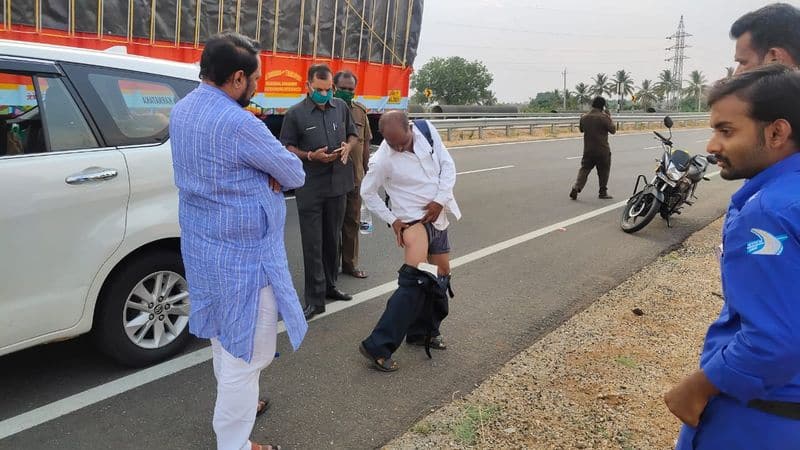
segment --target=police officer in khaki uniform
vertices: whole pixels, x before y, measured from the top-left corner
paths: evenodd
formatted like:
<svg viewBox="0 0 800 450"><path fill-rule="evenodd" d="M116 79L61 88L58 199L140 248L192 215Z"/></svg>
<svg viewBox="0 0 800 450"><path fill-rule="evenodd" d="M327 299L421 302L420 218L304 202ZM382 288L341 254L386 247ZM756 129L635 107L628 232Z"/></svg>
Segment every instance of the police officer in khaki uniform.
<svg viewBox="0 0 800 450"><path fill-rule="evenodd" d="M361 207L360 186L368 165L370 151L369 147L372 136L365 105L353 101L357 84L357 77L350 71L341 71L334 76L335 96L345 101L350 108L353 120L358 132L358 145L354 146L350 154L353 165L354 177L354 189L347 194L347 200L341 240L342 256L342 272L357 278L367 278L366 272L358 269L360 211Z"/></svg>
<svg viewBox="0 0 800 450"><path fill-rule="evenodd" d="M616 133L616 127L606 109L606 100L599 96L594 98L591 111L581 117L579 125L580 131L584 133L584 150L580 169L575 183L569 194L571 199L576 200L586 183L590 172L596 167L599 180L599 199L612 199L613 197L608 194L607 189L611 166L611 152L607 135Z"/></svg>

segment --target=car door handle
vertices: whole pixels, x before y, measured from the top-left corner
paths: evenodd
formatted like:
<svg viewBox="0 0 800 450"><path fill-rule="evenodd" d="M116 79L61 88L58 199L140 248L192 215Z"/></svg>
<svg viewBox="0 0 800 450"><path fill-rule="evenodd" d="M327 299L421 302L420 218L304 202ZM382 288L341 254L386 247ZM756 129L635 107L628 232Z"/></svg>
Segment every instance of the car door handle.
<svg viewBox="0 0 800 450"><path fill-rule="evenodd" d="M66 177L65 182L68 184L75 185L108 180L114 178L118 175L118 171L115 169L91 167L77 174Z"/></svg>

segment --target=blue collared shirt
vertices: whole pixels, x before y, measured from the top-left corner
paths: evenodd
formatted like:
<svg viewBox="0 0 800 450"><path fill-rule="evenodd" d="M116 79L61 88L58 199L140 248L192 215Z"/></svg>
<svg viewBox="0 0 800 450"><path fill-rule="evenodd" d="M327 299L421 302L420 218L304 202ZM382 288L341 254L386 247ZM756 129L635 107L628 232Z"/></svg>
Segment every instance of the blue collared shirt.
<svg viewBox="0 0 800 450"><path fill-rule="evenodd" d="M301 161L285 149L261 121L244 109L223 91L206 84L202 84L176 104L171 114L170 131L175 182L179 190L179 218L181 229L181 247L191 298L190 333L202 338L216 338L230 354L248 361L252 358L259 292L263 287L271 286L293 348L298 348L308 330L289 270L284 241L286 207L283 194L272 192L269 186L270 175L286 189L301 187L305 179Z"/></svg>
<svg viewBox="0 0 800 450"><path fill-rule="evenodd" d="M743 402L755 399L800 402L800 153L795 153L763 171L748 181L733 195L724 226L721 268L725 303L717 321L709 327L701 359L701 368L712 383L722 392Z"/></svg>

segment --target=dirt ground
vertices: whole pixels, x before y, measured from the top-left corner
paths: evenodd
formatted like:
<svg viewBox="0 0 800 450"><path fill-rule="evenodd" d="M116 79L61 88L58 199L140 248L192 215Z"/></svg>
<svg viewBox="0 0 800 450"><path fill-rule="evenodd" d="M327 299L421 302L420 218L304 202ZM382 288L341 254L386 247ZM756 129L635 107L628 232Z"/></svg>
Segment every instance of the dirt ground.
<svg viewBox="0 0 800 450"><path fill-rule="evenodd" d="M672 449L681 424L662 403L662 394L696 367L706 328L716 317L722 304L719 271L714 250L720 239L721 218L689 238L679 249L661 257L517 356L465 397L455 392L453 401L419 421L405 434L389 443L385 449L456 448L574 449ZM689 273L692 283L684 282Z"/></svg>

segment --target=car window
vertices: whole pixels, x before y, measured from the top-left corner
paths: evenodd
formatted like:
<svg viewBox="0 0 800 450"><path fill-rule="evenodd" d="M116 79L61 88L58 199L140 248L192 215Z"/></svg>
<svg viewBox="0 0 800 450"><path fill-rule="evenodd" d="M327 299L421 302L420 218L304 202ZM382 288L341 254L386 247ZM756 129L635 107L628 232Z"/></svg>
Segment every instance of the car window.
<svg viewBox="0 0 800 450"><path fill-rule="evenodd" d="M160 141L167 137L171 109L178 100L178 96L169 84L102 74L89 74L89 81L110 113L113 120L120 131L125 137L136 139L143 138L153 141Z"/></svg>
<svg viewBox="0 0 800 450"><path fill-rule="evenodd" d="M17 155L26 153L26 145L29 141L29 136L38 135L41 129L41 122L38 103L32 77L28 76L5 73L0 73L0 157ZM34 152L40 152L45 151L43 140L41 146L37 145L32 141Z"/></svg>
<svg viewBox="0 0 800 450"><path fill-rule="evenodd" d="M42 114L44 115L44 129L46 133L49 151L59 151L94 148L98 147L98 143L81 111L62 80L58 78L49 78L37 77L36 82L40 93Z"/></svg>

